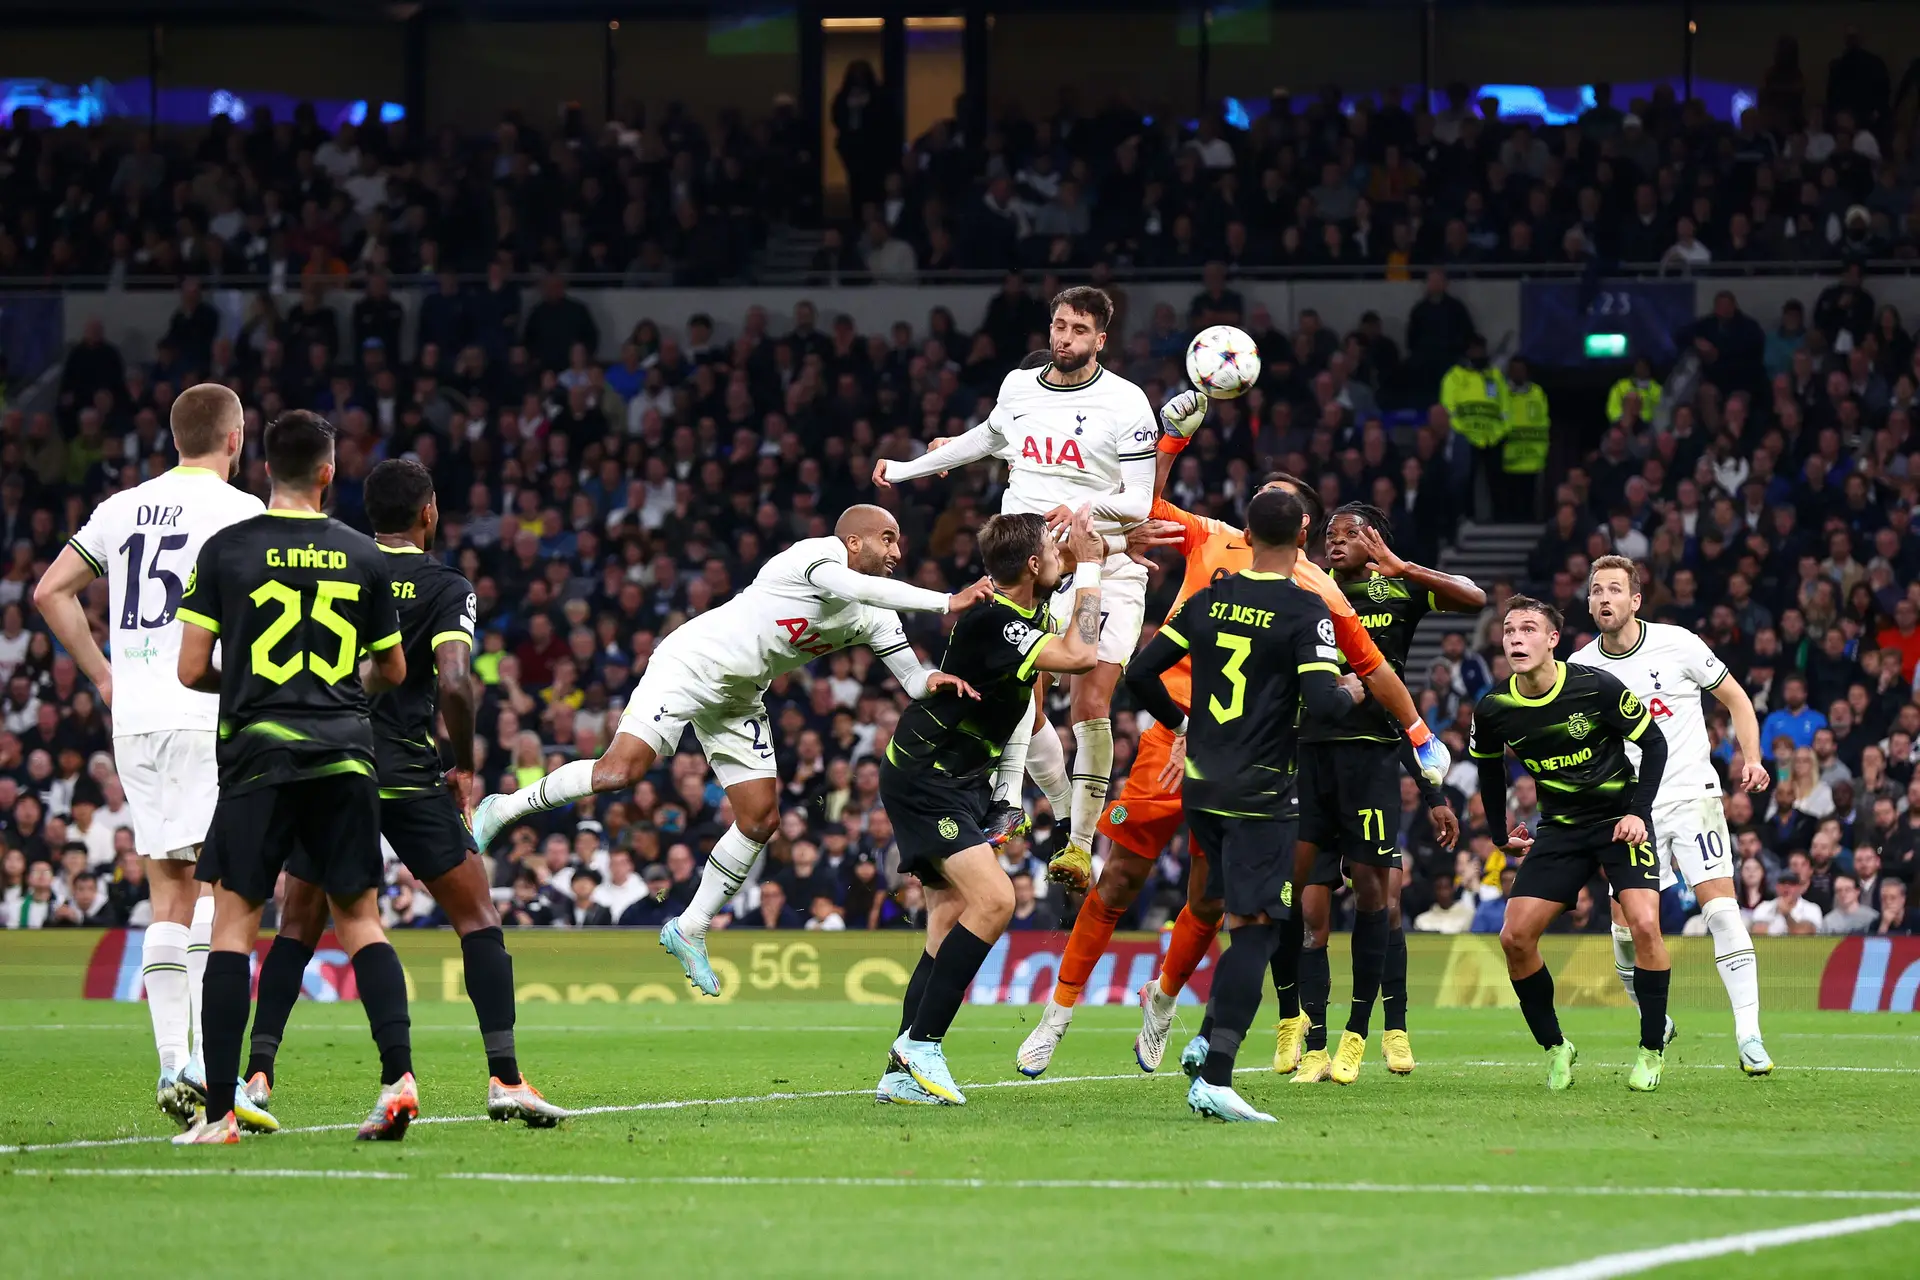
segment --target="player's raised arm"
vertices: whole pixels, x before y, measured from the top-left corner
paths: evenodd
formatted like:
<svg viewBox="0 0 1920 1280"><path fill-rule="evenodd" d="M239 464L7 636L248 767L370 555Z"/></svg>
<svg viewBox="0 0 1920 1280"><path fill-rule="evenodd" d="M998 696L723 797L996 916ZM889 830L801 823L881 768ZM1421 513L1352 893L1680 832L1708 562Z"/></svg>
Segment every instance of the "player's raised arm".
<svg viewBox="0 0 1920 1280"><path fill-rule="evenodd" d="M34 602L55 637L74 659L81 672L100 692L104 701L111 705L112 684L110 664L94 638L79 596L100 574L100 570L74 542L69 542L61 551L34 589Z"/></svg>
<svg viewBox="0 0 1920 1280"><path fill-rule="evenodd" d="M1179 455L1187 446L1204 421L1209 402L1205 394L1196 390L1188 390L1170 398L1160 409L1160 435L1156 447L1155 470L1152 492L1156 499L1161 495Z"/></svg>
<svg viewBox="0 0 1920 1280"><path fill-rule="evenodd" d="M1059 673L1077 674L1092 670L1096 663L1099 637L1102 566L1105 552L1104 539L1092 530L1090 510L1084 505L1075 516L1069 528L1068 548L1077 561L1072 580L1075 591L1072 613L1063 636L1046 638L1029 656L1035 670Z"/></svg>
<svg viewBox="0 0 1920 1280"><path fill-rule="evenodd" d="M823 557L805 571L807 581L830 596L878 608L916 612L961 612L992 595L992 582L985 577L954 594L941 593L895 580L889 576L901 558L899 527L892 514L880 507L863 504L849 508L837 521L834 535L846 546L847 564Z"/></svg>
<svg viewBox="0 0 1920 1280"><path fill-rule="evenodd" d="M978 461L992 455L998 448L1001 437L990 416L988 420L911 460L890 460L883 458L876 461L872 478L876 486L884 488L894 484L933 475Z"/></svg>
<svg viewBox="0 0 1920 1280"><path fill-rule="evenodd" d="M1431 603L1437 611L1453 613L1474 613L1485 607L1486 593L1470 579L1433 570L1401 558L1389 547L1380 531L1370 521L1359 527L1358 537L1370 560L1383 576L1404 578L1427 592Z"/></svg>

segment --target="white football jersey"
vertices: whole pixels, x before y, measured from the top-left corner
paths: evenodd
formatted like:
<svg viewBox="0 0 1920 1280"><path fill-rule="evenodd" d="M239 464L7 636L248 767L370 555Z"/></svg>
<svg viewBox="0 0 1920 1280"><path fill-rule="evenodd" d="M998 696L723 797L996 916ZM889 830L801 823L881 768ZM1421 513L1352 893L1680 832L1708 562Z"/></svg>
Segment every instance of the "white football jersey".
<svg viewBox="0 0 1920 1280"><path fill-rule="evenodd" d="M180 730L215 730L218 719L218 695L187 690L176 676L182 628L174 615L205 539L223 528L262 513L265 504L205 468L178 467L104 500L69 543L108 584L111 636L108 651L113 677L112 721L116 736Z"/></svg>
<svg viewBox="0 0 1920 1280"><path fill-rule="evenodd" d="M1074 508L1122 490L1122 462L1155 459L1158 432L1157 417L1145 394L1135 384L1104 368L1085 384L1062 390L1042 380L1050 365L1037 369L1017 369L1005 377L987 424L995 437L994 454L1009 463L1009 486L1000 506L1005 513L1044 513L1063 504ZM1102 533L1119 532L1117 523L1096 519L1095 528Z"/></svg>
<svg viewBox="0 0 1920 1280"><path fill-rule="evenodd" d="M1711 760L1711 747L1704 720L1701 697L1728 676L1728 669L1697 634L1676 625L1643 622L1640 641L1624 655L1605 652L1597 638L1574 653L1569 661L1601 670L1615 676L1644 703L1668 742L1668 760L1655 804L1663 806L1721 793L1719 776ZM1629 743L1628 751L1637 768L1641 754L1637 745Z"/></svg>
<svg viewBox="0 0 1920 1280"><path fill-rule="evenodd" d="M869 645L878 657L906 647L908 643L897 612L833 597L812 583L809 575L824 564L849 565L846 544L836 537L802 540L771 558L744 590L722 605L688 621L661 641L654 652L683 664L712 685L716 703L736 702L761 695L774 679L828 654L859 644Z"/></svg>

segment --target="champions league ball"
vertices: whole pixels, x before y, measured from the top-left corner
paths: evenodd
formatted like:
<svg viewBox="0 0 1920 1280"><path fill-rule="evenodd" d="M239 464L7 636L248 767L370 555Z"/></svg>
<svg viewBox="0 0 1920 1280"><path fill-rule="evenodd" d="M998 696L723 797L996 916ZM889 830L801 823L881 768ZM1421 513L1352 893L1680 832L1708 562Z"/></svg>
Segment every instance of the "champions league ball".
<svg viewBox="0 0 1920 1280"><path fill-rule="evenodd" d="M1252 387L1259 377L1262 364L1255 340L1241 329L1226 324L1206 328L1194 338L1186 353L1186 369L1192 384L1212 398L1229 399L1239 397Z"/></svg>

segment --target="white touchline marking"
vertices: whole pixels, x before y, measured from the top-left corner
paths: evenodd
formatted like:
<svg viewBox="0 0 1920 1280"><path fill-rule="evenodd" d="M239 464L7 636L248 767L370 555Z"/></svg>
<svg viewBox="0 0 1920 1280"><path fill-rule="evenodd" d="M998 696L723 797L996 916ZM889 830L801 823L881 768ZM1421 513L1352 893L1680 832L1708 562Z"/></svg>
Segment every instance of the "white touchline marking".
<svg viewBox="0 0 1920 1280"><path fill-rule="evenodd" d="M668 1099L629 1104L615 1104L571 1109L574 1116L621 1114L807 1100L873 1096L872 1087L852 1089L789 1091L712 1098ZM1054 1086L1081 1083L1180 1078L1183 1073L1170 1070L1152 1074L1133 1072L990 1081L965 1084L961 1087L972 1090ZM40 1152L168 1143L169 1136L134 1135L114 1138L77 1140L39 1144L0 1145L0 1156ZM1776 1069L1794 1071L1920 1074L1920 1068L1808 1066ZM1430 1059L1427 1065L1529 1069L1539 1066L1538 1062ZM358 1129L357 1122L283 1128L281 1134L324 1133ZM483 1115L422 1116L413 1123L423 1125L469 1123L490 1119ZM1728 1064L1675 1064L1669 1064L1680 1069L1730 1069ZM1240 1067L1236 1074L1270 1073L1270 1067ZM1628 1063L1591 1063L1600 1068L1625 1068Z"/></svg>
<svg viewBox="0 0 1920 1280"><path fill-rule="evenodd" d="M13 1176L144 1178L233 1176L238 1178L354 1180L426 1180L559 1185L840 1188L998 1190L1215 1191L1472 1195L1518 1194L1528 1196L1639 1197L1861 1201L1920 1200L1920 1192L1746 1188L1614 1186L1560 1186L1529 1184L1332 1182L1269 1180L1048 1178L1041 1179L941 1178L833 1176L675 1175L644 1176L502 1172L416 1173L357 1169L259 1169L178 1166L154 1168L13 1168ZM1920 1221L1920 1208L1875 1217L1909 1217Z"/></svg>
<svg viewBox="0 0 1920 1280"><path fill-rule="evenodd" d="M1709 1239L1601 1256L1580 1262L1513 1275L1505 1280L1600 1280L1633 1275L1669 1265L1739 1253L1751 1254L1762 1249L1832 1238L1920 1222L1920 1209L1907 1209L1762 1231L1746 1232Z"/></svg>

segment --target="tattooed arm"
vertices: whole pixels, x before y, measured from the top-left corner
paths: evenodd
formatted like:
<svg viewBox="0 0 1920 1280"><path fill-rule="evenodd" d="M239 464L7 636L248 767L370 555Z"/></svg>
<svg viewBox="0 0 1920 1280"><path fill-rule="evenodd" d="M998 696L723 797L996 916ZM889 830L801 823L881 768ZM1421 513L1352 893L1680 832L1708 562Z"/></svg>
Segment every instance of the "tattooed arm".
<svg viewBox="0 0 1920 1280"><path fill-rule="evenodd" d="M1105 550L1104 540L1092 530L1090 510L1083 506L1074 516L1070 525L1068 548L1078 561L1073 577L1075 591L1072 613L1065 635L1035 653L1033 669L1061 673L1080 673L1092 670L1096 663L1099 637L1102 564Z"/></svg>

